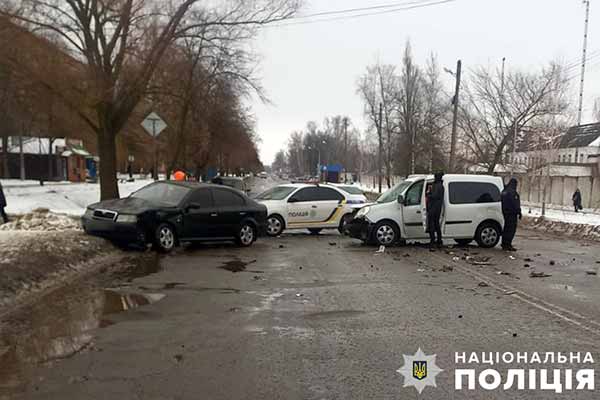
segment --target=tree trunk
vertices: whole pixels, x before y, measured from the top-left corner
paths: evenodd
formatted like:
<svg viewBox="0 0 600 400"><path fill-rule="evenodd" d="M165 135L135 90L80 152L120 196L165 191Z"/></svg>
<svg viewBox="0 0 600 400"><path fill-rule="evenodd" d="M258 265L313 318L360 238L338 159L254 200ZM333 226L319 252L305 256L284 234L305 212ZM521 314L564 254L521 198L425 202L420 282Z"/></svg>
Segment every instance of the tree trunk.
<svg viewBox="0 0 600 400"><path fill-rule="evenodd" d="M97 134L98 146L100 161L99 171L100 185L100 200L106 200L119 198L119 193L117 181L116 160L116 135L105 129L104 131L99 131Z"/></svg>
<svg viewBox="0 0 600 400"><path fill-rule="evenodd" d="M53 175L53 145L54 139L49 137L48 141L49 145L48 154L48 175L47 180L49 181L53 180L54 176Z"/></svg>

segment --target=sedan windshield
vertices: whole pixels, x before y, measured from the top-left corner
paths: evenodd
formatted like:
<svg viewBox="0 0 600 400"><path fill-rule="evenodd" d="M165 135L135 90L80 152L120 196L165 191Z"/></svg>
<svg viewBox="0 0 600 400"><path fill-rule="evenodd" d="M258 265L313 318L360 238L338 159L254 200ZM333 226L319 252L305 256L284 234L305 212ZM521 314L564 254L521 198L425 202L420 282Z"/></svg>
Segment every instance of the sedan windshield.
<svg viewBox="0 0 600 400"><path fill-rule="evenodd" d="M173 184L161 183L156 183L147 186L132 194L131 197L145 200L150 202L173 207L179 205L186 195L190 192L189 188L182 186Z"/></svg>
<svg viewBox="0 0 600 400"><path fill-rule="evenodd" d="M414 181L403 181L387 191L383 194L377 199L377 203L388 203L397 200L398 196L402 194Z"/></svg>
<svg viewBox="0 0 600 400"><path fill-rule="evenodd" d="M293 187L283 186L279 186L268 190L264 192L256 197L257 200L283 200L297 188Z"/></svg>

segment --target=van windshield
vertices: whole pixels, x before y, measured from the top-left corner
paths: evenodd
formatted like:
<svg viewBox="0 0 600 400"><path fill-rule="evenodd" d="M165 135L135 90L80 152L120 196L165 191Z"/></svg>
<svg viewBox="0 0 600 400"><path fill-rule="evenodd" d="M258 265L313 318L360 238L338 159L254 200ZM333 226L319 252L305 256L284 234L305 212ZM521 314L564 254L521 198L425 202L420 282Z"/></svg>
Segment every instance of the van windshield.
<svg viewBox="0 0 600 400"><path fill-rule="evenodd" d="M391 202L396 201L399 195L403 194L404 191L414 183L414 181L403 181L393 187L384 193L377 199L377 203L387 203Z"/></svg>

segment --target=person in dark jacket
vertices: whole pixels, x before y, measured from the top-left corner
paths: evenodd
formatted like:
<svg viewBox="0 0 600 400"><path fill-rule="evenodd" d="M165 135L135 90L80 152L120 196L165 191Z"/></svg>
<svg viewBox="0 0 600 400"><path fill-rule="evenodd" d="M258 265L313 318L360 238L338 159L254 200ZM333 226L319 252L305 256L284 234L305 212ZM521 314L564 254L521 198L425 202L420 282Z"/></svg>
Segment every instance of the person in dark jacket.
<svg viewBox="0 0 600 400"><path fill-rule="evenodd" d="M512 178L501 194L502 210L505 222L502 238L502 248L507 251L516 251L512 244L517 229L518 219L522 219L522 214L521 210L520 197L517 191L518 183L517 179Z"/></svg>
<svg viewBox="0 0 600 400"><path fill-rule="evenodd" d="M443 244L440 220L441 218L444 199L443 173L436 173L434 181L430 191L427 194L426 202L427 206L427 214L428 232L430 236L430 241L431 245L436 245L440 246Z"/></svg>
<svg viewBox="0 0 600 400"><path fill-rule="evenodd" d="M576 213L583 209L582 204L582 197L579 188L577 188L572 197L573 205Z"/></svg>
<svg viewBox="0 0 600 400"><path fill-rule="evenodd" d="M0 184L0 216L2 217L3 223L5 223L9 222L8 216L7 215L5 211L5 208L7 205L6 199L3 190L1 182Z"/></svg>

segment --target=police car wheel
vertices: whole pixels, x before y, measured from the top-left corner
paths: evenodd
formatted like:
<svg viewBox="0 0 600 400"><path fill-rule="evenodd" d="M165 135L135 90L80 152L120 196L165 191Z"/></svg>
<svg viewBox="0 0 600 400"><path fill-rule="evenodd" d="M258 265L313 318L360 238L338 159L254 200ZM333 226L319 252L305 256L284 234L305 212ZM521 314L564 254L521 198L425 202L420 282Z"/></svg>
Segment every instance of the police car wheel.
<svg viewBox="0 0 600 400"><path fill-rule="evenodd" d="M267 235L273 237L278 236L282 233L284 228L284 223L280 216L274 215L268 217L267 222Z"/></svg>
<svg viewBox="0 0 600 400"><path fill-rule="evenodd" d="M345 234L345 226L353 219L352 214L347 214L343 216L340 222L340 224L338 228L339 233L343 235Z"/></svg>
<svg viewBox="0 0 600 400"><path fill-rule="evenodd" d="M394 244L399 238L399 232L397 227L392 223L387 221L383 221L378 223L375 227L373 231L373 238L376 244L380 245L387 246Z"/></svg>

